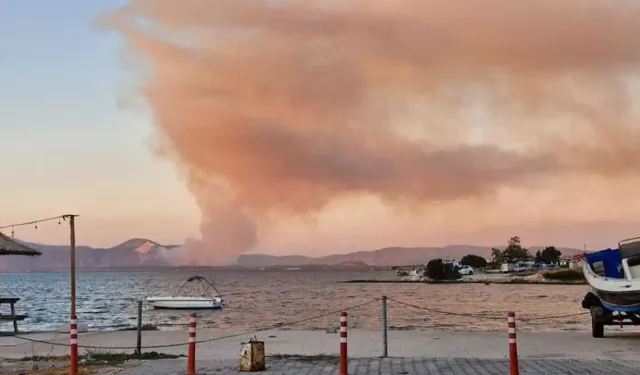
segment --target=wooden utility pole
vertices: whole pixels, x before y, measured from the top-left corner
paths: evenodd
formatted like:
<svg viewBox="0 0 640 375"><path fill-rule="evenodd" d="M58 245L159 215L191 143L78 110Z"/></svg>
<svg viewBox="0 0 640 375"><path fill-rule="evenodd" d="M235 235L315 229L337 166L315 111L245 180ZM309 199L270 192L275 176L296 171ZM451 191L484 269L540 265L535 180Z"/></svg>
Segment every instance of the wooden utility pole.
<svg viewBox="0 0 640 375"><path fill-rule="evenodd" d="M64 220L69 219L70 231L70 275L71 291L70 332L70 362L69 375L77 375L78 369L78 358L77 335L76 297L76 260L75 249L76 245L75 230L75 218L79 215L69 215L63 215Z"/></svg>
<svg viewBox="0 0 640 375"><path fill-rule="evenodd" d="M71 283L71 315L74 316L76 315L76 256L75 252L76 248L75 227L75 219L76 215L68 215L70 226L70 261Z"/></svg>

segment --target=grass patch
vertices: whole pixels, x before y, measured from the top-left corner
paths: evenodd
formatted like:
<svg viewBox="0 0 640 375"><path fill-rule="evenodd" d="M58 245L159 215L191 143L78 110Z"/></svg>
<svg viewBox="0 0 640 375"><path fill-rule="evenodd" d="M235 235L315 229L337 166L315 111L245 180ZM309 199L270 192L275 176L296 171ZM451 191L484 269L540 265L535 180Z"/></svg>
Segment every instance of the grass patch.
<svg viewBox="0 0 640 375"><path fill-rule="evenodd" d="M184 355L174 355L155 352L145 352L141 354L134 353L134 354L122 352L118 353L107 351L88 349L86 349L86 355L81 357L81 362L85 364L102 364L111 365L120 364L130 360L147 360L170 359L182 357Z"/></svg>
<svg viewBox="0 0 640 375"><path fill-rule="evenodd" d="M24 358L16 359L11 359L7 361L14 362L33 362L48 361L52 362L59 361L68 361L70 357L68 355L66 356L41 356L33 355L35 356L22 357Z"/></svg>
<svg viewBox="0 0 640 375"><path fill-rule="evenodd" d="M158 326L157 326L153 324L143 324L141 327L141 331L154 331L158 330ZM127 327L125 328L119 329L119 331L137 331L137 327Z"/></svg>
<svg viewBox="0 0 640 375"><path fill-rule="evenodd" d="M291 355L281 354L279 355L272 355L268 356L269 359L280 360L294 361L300 363L325 363L338 364L340 359L337 356L324 354L318 355L303 356L299 355Z"/></svg>
<svg viewBox="0 0 640 375"><path fill-rule="evenodd" d="M563 270L553 271L547 272L543 274L545 278L550 280L567 281L584 281L585 279L583 272L578 270L566 269L561 269Z"/></svg>
<svg viewBox="0 0 640 375"><path fill-rule="evenodd" d="M122 353L117 353L108 351L91 349L85 349L85 354L79 356L79 365L82 366L109 365L116 365L121 364L129 360L146 360L169 359L184 357L184 355L174 355L155 352L147 352L140 354ZM70 357L68 356L31 356L16 360L12 360L12 362L64 362L69 361Z"/></svg>
<svg viewBox="0 0 640 375"><path fill-rule="evenodd" d="M23 370L6 373L5 375L68 375L69 371L68 367L58 367L56 368L37 369L29 370ZM93 374L96 368L92 367L82 367L78 369L78 375L89 375Z"/></svg>

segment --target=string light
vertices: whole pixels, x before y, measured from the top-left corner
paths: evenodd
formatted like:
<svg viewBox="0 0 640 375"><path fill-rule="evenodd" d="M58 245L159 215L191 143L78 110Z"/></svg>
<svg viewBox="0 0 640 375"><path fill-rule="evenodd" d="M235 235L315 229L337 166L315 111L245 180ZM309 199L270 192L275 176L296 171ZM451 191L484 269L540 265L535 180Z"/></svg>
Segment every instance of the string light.
<svg viewBox="0 0 640 375"><path fill-rule="evenodd" d="M30 225L34 225L37 230L39 222L40 223L57 220L59 225L60 225L63 220L66 221L67 217L72 215L60 215L58 216L52 217L26 222L1 226L0 225L0 230L4 229L11 228L11 233L12 237L15 237L15 227L18 227Z"/></svg>

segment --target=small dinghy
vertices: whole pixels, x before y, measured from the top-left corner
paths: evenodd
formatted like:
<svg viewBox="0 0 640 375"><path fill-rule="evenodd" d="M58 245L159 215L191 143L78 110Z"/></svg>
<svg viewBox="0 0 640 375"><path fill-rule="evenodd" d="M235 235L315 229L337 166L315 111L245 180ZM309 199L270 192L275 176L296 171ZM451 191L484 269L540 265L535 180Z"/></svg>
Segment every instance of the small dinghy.
<svg viewBox="0 0 640 375"><path fill-rule="evenodd" d="M145 301L151 305L154 309L191 310L214 309L220 309L224 307L223 299L215 286L202 276L192 276L184 283L177 293L179 296L170 296L166 297L158 296L146 297ZM203 296L188 296L183 294L184 288L192 283L196 283L202 292ZM208 296L205 294L214 294L211 292L215 290L216 296Z"/></svg>

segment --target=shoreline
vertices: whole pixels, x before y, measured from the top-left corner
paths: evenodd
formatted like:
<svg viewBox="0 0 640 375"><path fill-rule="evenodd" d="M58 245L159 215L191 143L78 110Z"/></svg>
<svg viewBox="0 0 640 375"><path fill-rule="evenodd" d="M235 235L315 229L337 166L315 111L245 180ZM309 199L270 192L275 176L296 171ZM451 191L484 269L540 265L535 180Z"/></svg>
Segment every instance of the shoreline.
<svg viewBox="0 0 640 375"><path fill-rule="evenodd" d="M522 279L500 280L462 280L464 279L456 280L393 280L365 279L359 280L350 280L340 281L336 283L346 284L369 283L373 283L392 284L397 283L420 284L434 284L438 285L449 284L482 284L489 285L496 284L519 285L589 285L586 281L582 280L572 281L550 280L532 280Z"/></svg>

